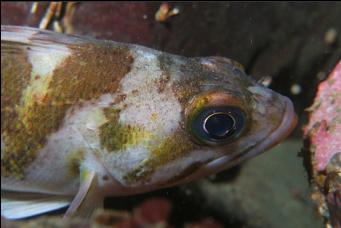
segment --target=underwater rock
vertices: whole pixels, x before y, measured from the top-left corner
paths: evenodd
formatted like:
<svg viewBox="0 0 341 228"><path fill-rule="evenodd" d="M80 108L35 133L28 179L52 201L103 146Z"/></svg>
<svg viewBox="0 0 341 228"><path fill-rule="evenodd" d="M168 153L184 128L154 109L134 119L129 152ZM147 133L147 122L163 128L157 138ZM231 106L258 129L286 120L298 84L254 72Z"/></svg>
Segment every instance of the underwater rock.
<svg viewBox="0 0 341 228"><path fill-rule="evenodd" d="M135 221L136 221L141 224L151 226L165 227L166 225L172 209L172 205L171 204L167 199L163 198L152 198L144 202L137 208L133 211Z"/></svg>
<svg viewBox="0 0 341 228"><path fill-rule="evenodd" d="M196 223L187 224L186 223L185 228L223 228L223 226L219 223L213 219L211 218L206 218L201 221Z"/></svg>
<svg viewBox="0 0 341 228"><path fill-rule="evenodd" d="M325 220L326 226L341 227L341 138L341 60L339 62L328 78L319 85L317 94L313 104L307 111L310 111L309 124L304 128L305 142L305 155L306 167L311 180L313 189L312 198L318 205L318 210Z"/></svg>

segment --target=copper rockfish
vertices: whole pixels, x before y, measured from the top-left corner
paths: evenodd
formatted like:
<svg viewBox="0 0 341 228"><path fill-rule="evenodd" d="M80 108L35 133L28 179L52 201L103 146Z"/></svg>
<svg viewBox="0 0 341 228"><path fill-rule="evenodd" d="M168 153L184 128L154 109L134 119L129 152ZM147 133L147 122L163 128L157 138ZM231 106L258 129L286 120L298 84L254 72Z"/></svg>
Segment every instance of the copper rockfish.
<svg viewBox="0 0 341 228"><path fill-rule="evenodd" d="M187 182L228 168L260 153L284 139L295 127L296 117L291 100L261 85L245 74L242 66L233 60L221 57L187 58L136 45L62 34L25 27L1 26L1 212L3 216L14 219L26 217L69 206L65 215L88 216L94 208L102 206L104 196L120 196L149 191Z"/></svg>

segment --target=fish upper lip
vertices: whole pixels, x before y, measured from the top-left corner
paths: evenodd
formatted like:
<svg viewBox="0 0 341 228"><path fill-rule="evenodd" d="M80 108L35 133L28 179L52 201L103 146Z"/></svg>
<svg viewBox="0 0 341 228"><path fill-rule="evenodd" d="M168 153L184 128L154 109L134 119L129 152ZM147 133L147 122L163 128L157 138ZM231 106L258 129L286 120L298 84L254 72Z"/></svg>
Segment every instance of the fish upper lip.
<svg viewBox="0 0 341 228"><path fill-rule="evenodd" d="M278 127L264 138L264 140L259 143L252 148L241 155L237 157L233 157L226 155L210 162L203 166L198 170L191 175L181 180L175 184L185 183L195 179L227 169L232 167L250 158L255 156L261 152L275 145L281 141L289 135L295 127L297 123L297 117L295 113L293 105L289 98L283 96L286 105L282 120Z"/></svg>
<svg viewBox="0 0 341 228"><path fill-rule="evenodd" d="M264 151L273 146L277 144L283 140L288 136L289 136L295 127L297 123L297 117L295 113L293 104L290 99L284 96L281 97L284 99L286 105L284 114L283 115L281 122L276 129L270 132L263 140L263 141L255 146L249 151L247 152L246 156L242 156L243 158L242 160L252 157L258 154L262 151Z"/></svg>

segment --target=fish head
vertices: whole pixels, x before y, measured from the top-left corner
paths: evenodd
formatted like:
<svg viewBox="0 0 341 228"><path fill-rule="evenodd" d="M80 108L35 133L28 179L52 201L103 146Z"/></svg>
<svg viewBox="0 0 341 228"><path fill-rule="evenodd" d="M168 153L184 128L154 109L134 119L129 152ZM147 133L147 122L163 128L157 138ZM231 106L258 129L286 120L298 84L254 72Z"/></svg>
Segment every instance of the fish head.
<svg viewBox="0 0 341 228"><path fill-rule="evenodd" d="M179 120L173 122L172 129L168 135L158 134L158 140L153 142L149 148L148 157L124 175L123 181L126 185L143 189L151 189L176 185L210 175L231 167L266 150L282 140L292 131L296 123L296 117L292 103L289 99L259 84L250 77L246 75L241 65L232 60L221 57L209 57L205 58L195 58L187 59L179 63L170 63L168 71L170 78L168 85L171 89L171 93L167 98L175 97L180 106L179 110L175 105L168 111L162 114L163 119L175 114L180 116ZM165 129L169 125L168 121L164 121L158 128ZM166 101L158 108L163 109L166 105Z"/></svg>
<svg viewBox="0 0 341 228"><path fill-rule="evenodd" d="M184 110L183 116L185 123L185 130L191 139L198 147L192 152L193 156L199 156L206 157L206 162L199 162L193 172L183 176L181 182L185 182L222 171L238 164L265 151L283 140L289 135L296 125L297 119L292 102L286 97L260 84L246 74L242 66L237 62L228 58L218 57L209 57L205 58L193 58L194 63L189 72L192 83L181 83L183 86L182 90L189 92L191 96L183 102ZM194 70L194 65L200 69L201 74L198 74L199 70Z"/></svg>

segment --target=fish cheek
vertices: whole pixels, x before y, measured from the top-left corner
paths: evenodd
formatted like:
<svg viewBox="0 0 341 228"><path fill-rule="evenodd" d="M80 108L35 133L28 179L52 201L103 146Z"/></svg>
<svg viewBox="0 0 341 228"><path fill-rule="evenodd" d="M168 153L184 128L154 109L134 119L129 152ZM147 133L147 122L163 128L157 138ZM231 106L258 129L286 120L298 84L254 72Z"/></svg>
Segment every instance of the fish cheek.
<svg viewBox="0 0 341 228"><path fill-rule="evenodd" d="M170 186L175 183L182 180L183 179L189 176L199 169L199 168L206 163L203 162L194 162L174 176L168 180L164 183L163 182L162 186Z"/></svg>
<svg viewBox="0 0 341 228"><path fill-rule="evenodd" d="M147 131L141 126L137 126L125 125L119 122L119 118L120 110L112 108L104 108L103 111L107 119L107 122L103 124L100 128L100 139L101 147L106 149L109 152L115 152L122 151L128 148L136 146L142 144L147 144L149 140L153 137L152 133Z"/></svg>
<svg viewBox="0 0 341 228"><path fill-rule="evenodd" d="M191 141L186 132L181 129L179 129L174 132L174 134L164 139L160 145L150 148L150 156L148 159L143 161L138 165L130 172L125 175L124 178L125 182L129 185L131 185L141 181L146 184L150 182L153 175L164 167L185 157L190 153L199 147Z"/></svg>

